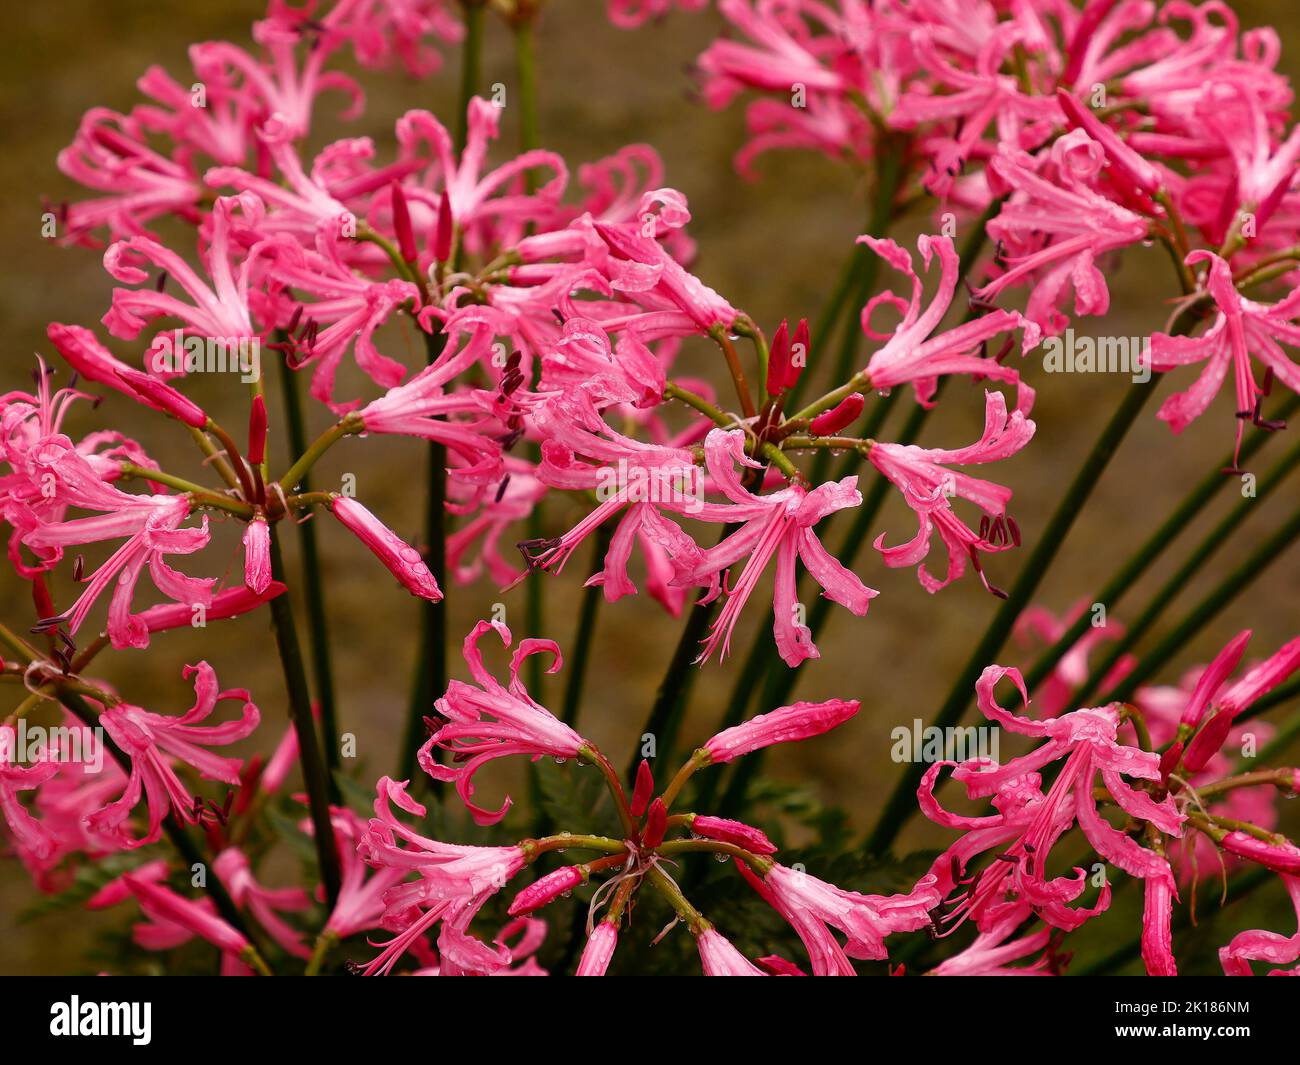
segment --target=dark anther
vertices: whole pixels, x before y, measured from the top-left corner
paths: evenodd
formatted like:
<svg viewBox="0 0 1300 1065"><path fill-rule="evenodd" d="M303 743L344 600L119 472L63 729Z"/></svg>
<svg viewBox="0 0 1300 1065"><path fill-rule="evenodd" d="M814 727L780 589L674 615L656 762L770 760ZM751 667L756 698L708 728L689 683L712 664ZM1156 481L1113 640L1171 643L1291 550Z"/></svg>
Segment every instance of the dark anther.
<svg viewBox="0 0 1300 1065"><path fill-rule="evenodd" d="M499 485L495 494L494 502L500 503L505 494L509 484L511 475L507 473L503 478Z"/></svg>

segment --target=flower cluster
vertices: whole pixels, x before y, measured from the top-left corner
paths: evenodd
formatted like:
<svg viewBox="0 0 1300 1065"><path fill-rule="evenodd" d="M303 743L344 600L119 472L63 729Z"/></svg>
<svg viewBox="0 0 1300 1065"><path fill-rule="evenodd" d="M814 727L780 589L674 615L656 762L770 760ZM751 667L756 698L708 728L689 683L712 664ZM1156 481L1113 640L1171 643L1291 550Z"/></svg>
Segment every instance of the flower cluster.
<svg viewBox="0 0 1300 1065"><path fill-rule="evenodd" d="M1231 371L1238 422L1232 472L1282 423L1263 411L1274 383L1300 392L1300 370L1284 348L1300 345L1300 144L1272 30L1243 30L1222 3L791 0L718 0L731 32L706 48L693 73L711 108L747 94L749 140L735 162L746 177L769 149L812 149L873 177L872 233L844 235L845 275L820 326L792 307L766 321L712 287L697 263L690 204L646 144L578 165L540 146L526 114L512 151L502 101L471 81L484 19L498 13L518 36L523 85L539 1L343 0L302 6L271 0L247 48L223 41L194 45L184 76L150 67L129 112L92 108L57 162L88 195L48 210L52 237L103 256L104 302L45 331L59 367L38 358L33 385L0 394L0 510L12 572L31 594L21 633L0 624L0 679L22 694L0 725L0 809L8 842L42 892L93 878L92 908L136 904L135 945L170 952L196 939L216 947L224 974L338 970L337 947L365 974L543 975L561 953L538 912L577 891L587 913L578 976L609 972L638 904L686 926L707 975L849 975L890 957L891 937L925 932L935 975L1065 972L1064 940L1108 912L1117 873L1144 884L1141 952L1149 974L1175 975L1174 907L1217 868L1275 871L1300 914L1300 849L1283 835L1276 796L1300 790L1298 770L1237 764L1272 727L1250 719L1300 665L1297 639L1233 680L1249 631L1177 686L1126 685L1139 660L1122 654L1093 679L1088 654L1117 634L1025 607L1128 425L1126 400L1043 534L1017 524L1004 461L1038 452L1027 354L1110 305L1107 271L1120 253L1159 242L1169 251L1178 287L1175 314L1149 339L1149 369L1200 376L1158 409L1175 433L1205 413ZM785 845L779 821L753 825L746 778L771 746L818 737L854 720L860 701L770 699L821 653L810 593L860 619L877 596L856 556L868 542L885 569L912 568L927 594L966 578L1004 602L954 700L971 696L989 723L1031 748L1014 758L942 758L909 779L903 805L960 836L898 894L870 894L819 880ZM370 817L341 758L316 534L359 543L418 604L422 643L401 769L375 783ZM293 723L268 758L215 752L265 733L249 692L222 689L207 662L185 667L196 704L181 715L146 710L89 672L100 653L158 656L157 633L269 612ZM595 611L644 591L686 628L643 735L652 749L623 776L577 724ZM450 671L444 663L448 597L537 586L578 565L588 591L563 712L543 706L539 678L562 670L559 644L539 634L514 647L505 681L484 662L485 636L513 644L502 614L473 627ZM464 43L468 76L457 114L407 109L381 143L361 135L320 143L321 113L359 120L366 100L345 64L434 75L444 47ZM510 798L482 803L477 788L510 755L600 774L618 830L558 823L542 808L521 840ZM382 436L429 460L425 530L411 542L376 493L312 488L319 462ZM751 616L760 631L722 728L668 775L693 669L718 669ZM727 861L807 958L740 950L759 937L731 913L701 913L685 863L699 853ZM973 407L983 432L923 447L910 428L882 440L891 403L903 401L915 426L937 405ZM1242 932L1220 951L1226 973L1297 962L1300 936ZM1032 696L1019 670L987 664L1015 625L1060 647ZM82 428L102 399L121 426L149 417L189 449L197 475L121 430ZM311 855L302 883L280 888L259 863L278 834ZM706 0L609 0L607 18L627 30ZM936 231L899 243L885 230L917 203L935 207ZM956 814L937 797L945 772L990 813ZM206 892L180 887L199 838L212 855ZM418 795L449 783L469 821L429 809ZM310 682L294 613L298 599L313 613ZM305 525L302 577L286 569L282 541ZM1034 549L1014 585L995 579L1025 538ZM694 777L736 761L724 800ZM238 530L236 576L214 546L223 525ZM220 373L232 387L220 408L195 383ZM903 531L879 516L890 496L906 507ZM1062 867L1063 839L1074 832L1085 858ZM998 701L1004 679L1020 692L1023 714ZM529 868L537 877L506 901L503 888ZM290 461L278 467L267 441L284 439ZM310 440L304 403L328 427ZM766 704L745 716L753 680ZM853 519L842 547L828 534Z"/></svg>

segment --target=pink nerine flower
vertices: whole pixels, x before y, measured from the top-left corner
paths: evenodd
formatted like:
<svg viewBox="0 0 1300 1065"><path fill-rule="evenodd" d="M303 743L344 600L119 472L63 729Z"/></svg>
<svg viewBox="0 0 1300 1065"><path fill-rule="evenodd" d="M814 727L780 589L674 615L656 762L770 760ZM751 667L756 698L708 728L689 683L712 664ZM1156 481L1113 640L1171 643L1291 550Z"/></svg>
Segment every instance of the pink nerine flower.
<svg viewBox="0 0 1300 1065"><path fill-rule="evenodd" d="M798 702L755 717L715 735L699 749L708 755L708 763L721 764L773 744L799 741L828 732L856 714L861 706L857 700L831 700L817 703Z"/></svg>
<svg viewBox="0 0 1300 1065"><path fill-rule="evenodd" d="M406 785L385 777L380 780L373 819L358 851L371 866L418 872L421 879L391 888L385 895L386 912L383 925L399 932L364 971L365 975L384 974L436 924L442 923L439 939L440 954L458 959L462 968L492 971L510 964L511 952L503 944L494 952L466 933L468 924L490 897L501 889L527 862L528 856L522 847L479 847L445 844L420 835L400 821L391 809L392 804L420 817L426 809L406 795Z"/></svg>
<svg viewBox="0 0 1300 1065"><path fill-rule="evenodd" d="M707 927L695 937L701 960L705 976L763 976L767 975L747 959L724 937L713 928Z"/></svg>
<svg viewBox="0 0 1300 1065"><path fill-rule="evenodd" d="M972 831L935 862L931 870L948 889L964 884L965 867L978 853L995 850L999 857L973 879L944 921L958 924L970 915L984 932L1014 913L1023 918L1035 913L1052 926L1072 930L1109 906L1110 888L1105 885L1094 909L1076 909L1069 906L1087 887L1086 870L1076 868L1074 876L1047 877L1052 847L1075 822L1100 856L1134 877L1164 879L1172 889L1172 874L1167 861L1106 821L1098 810L1093 783L1099 775L1112 799L1138 824L1148 822L1165 835L1181 837L1184 818L1169 795L1156 801L1149 792L1137 789L1126 780L1160 781L1160 756L1118 742L1119 705L1079 710L1041 721L1009 713L995 701L996 683L1006 676L1015 684L1027 705L1028 697L1019 670L990 665L977 683L977 704L988 719L1013 733L1045 739L1039 748L1002 766L978 759L962 764L955 775L964 782L970 798L994 796L1001 816L968 819L939 809L931 793L940 766L930 768L918 794L927 817ZM1148 936L1153 952L1162 915L1157 894L1148 915ZM1048 794L1043 796L1037 770L1064 759Z"/></svg>
<svg viewBox="0 0 1300 1065"><path fill-rule="evenodd" d="M1035 171L1035 161L1017 153L1003 152L990 161L991 172L1015 192L988 226L989 235L1005 245L1007 269L978 292L982 299L993 300L1008 288L1035 277L1025 316L1048 334L1060 334L1069 319L1058 311L1067 285L1073 285L1076 315L1104 315L1109 308L1109 291L1095 259L1108 252L1138 243L1147 237L1148 223L1141 216L1118 205L1088 186L1104 164L1104 150L1079 129L1059 139L1049 153L1056 180Z"/></svg>
<svg viewBox="0 0 1300 1065"><path fill-rule="evenodd" d="M675 583L710 585L707 601L724 592L721 575L744 558L741 575L724 589L727 599L711 629L697 662L707 660L719 647L724 658L729 652L730 640L741 613L769 562L776 559L773 611L773 630L779 655L790 667L820 655L798 610L796 562L800 560L827 596L860 617L866 614L871 599L878 595L827 551L812 528L830 513L862 504L854 475L807 490L796 484L765 495L755 495L746 488L735 467L764 468L745 454L745 433L713 429L704 442L706 469L714 486L731 504L701 503L690 516L710 522L744 523L713 548L689 550L673 559L679 574Z"/></svg>
<svg viewBox="0 0 1300 1065"><path fill-rule="evenodd" d="M1235 286L1229 264L1209 251L1195 251L1188 256L1187 264L1209 263L1205 285L1218 310L1213 324L1199 337L1176 337L1158 333L1151 335L1151 369L1164 373L1194 363L1205 363L1198 380L1187 390L1166 398L1157 415L1179 433L1206 410L1231 370L1235 388L1237 415L1236 456L1240 447L1246 421L1277 427L1261 421L1261 404L1267 388L1256 383L1251 358L1253 354L1265 367L1268 378L1275 376L1292 390L1300 391L1300 369L1278 344L1300 345L1300 326L1292 322L1300 313L1300 287L1277 304L1263 304L1245 298Z"/></svg>
<svg viewBox="0 0 1300 1065"><path fill-rule="evenodd" d="M504 817L512 802L508 796L495 813L473 803L473 776L487 763L507 755L524 754L536 759L546 754L560 758L575 758L588 742L531 698L518 675L528 656L544 653L553 656L547 673L556 673L563 665L558 647L552 640L524 639L511 657L509 687L504 687L485 669L478 643L485 634L494 630L508 648L512 641L510 630L501 622L480 621L464 641L463 653L475 685L452 679L444 696L435 705L442 720L418 754L419 765L435 779L455 782L457 792L478 824L494 824ZM454 764L444 765L435 757L435 747L455 755Z"/></svg>
<svg viewBox="0 0 1300 1065"><path fill-rule="evenodd" d="M218 756L202 748L228 745L250 736L260 722L260 713L243 689L220 691L214 671L206 662L184 668L183 677L194 677L196 705L180 717L153 713L122 702L104 709L99 720L111 738L130 759L132 769L122 796L87 817L88 828L122 846L137 847L159 840L162 820L169 812L186 823L195 823L195 801L182 783L171 763L174 758L192 767L204 778L239 787L242 759ZM242 703L240 718L218 725L201 725L222 701ZM147 831L136 839L126 823L143 795L147 804Z"/></svg>
<svg viewBox="0 0 1300 1065"><path fill-rule="evenodd" d="M918 519L917 535L909 542L895 547L885 547L883 532L873 544L889 567L917 565L917 577L924 588L932 594L963 575L969 560L988 589L999 595L984 575L979 552L1003 551L1017 545L1020 533L1006 510L1012 494L1008 488L944 468L949 465L974 464L998 461L1020 452L1033 437L1036 426L1020 409L1007 414L1006 399L1000 392L986 392L985 427L980 440L964 448L949 450L888 443L873 443L868 454L869 461L901 492ZM924 564L936 528L948 553L948 569L942 579L932 576ZM952 499L961 497L977 505L984 514L978 536L952 512Z"/></svg>
<svg viewBox="0 0 1300 1065"><path fill-rule="evenodd" d="M496 420L487 416L486 405L472 390L448 391L449 382L490 355L492 336L489 330L480 328L473 331L462 347L452 346L435 362L404 384L392 388L384 395L356 412L367 432L413 436L441 443L462 461L450 470L451 477L477 484L486 484L500 479L503 471L501 448L493 433L502 430Z"/></svg>
<svg viewBox="0 0 1300 1065"><path fill-rule="evenodd" d="M1178 897L1172 873L1166 874L1162 871L1145 879L1145 901L1142 937L1142 956L1149 976L1177 976L1177 970L1172 948L1171 921L1173 900Z"/></svg>
<svg viewBox="0 0 1300 1065"><path fill-rule="evenodd" d="M232 265L237 251L232 247L231 232L235 210L241 210L247 225L256 226L265 210L259 198L248 193L235 197L220 197L213 208L211 238L207 248L206 263L211 285L198 275L181 256L149 237L133 237L110 246L104 256L105 269L125 285L139 285L148 280L148 273L131 262L134 257L142 258L162 270L192 298L192 305L152 286L142 289L114 288L111 310L102 319L111 334L123 339L135 339L150 321L166 315L181 319L196 336L232 342L256 336L249 308L250 275L257 258L254 254L244 255L238 270Z"/></svg>
<svg viewBox="0 0 1300 1065"><path fill-rule="evenodd" d="M1251 930L1237 934L1226 947L1220 948L1219 955L1225 974L1229 976L1253 976L1250 961L1259 961L1278 966L1297 961L1300 957L1300 931L1290 937L1263 930ZM1283 875L1282 879L1294 907L1298 924L1300 924L1300 877ZM1300 966L1286 970L1275 969L1268 975L1281 976L1300 976Z"/></svg>
<svg viewBox="0 0 1300 1065"><path fill-rule="evenodd" d="M36 552L48 567L58 561L66 548L120 538L126 539L90 577L76 603L60 618L42 619L43 626L66 624L70 633L76 634L99 597L111 588L107 630L114 647L147 647L149 632L139 617L130 613L135 588L146 566L155 585L171 599L190 605L208 606L215 580L189 577L171 568L165 560L168 555L193 553L207 545L209 538L206 516L198 528L180 528L191 512L191 501L186 495L130 495L106 483L88 460L72 447L66 437L54 436L28 455L23 473L32 487L32 497L45 503L100 512L90 516L65 520L44 520L36 510L30 523L20 517L13 523L22 532L21 541Z"/></svg>
<svg viewBox="0 0 1300 1065"><path fill-rule="evenodd" d="M416 549L402 540L365 507L354 499L344 496L333 496L330 502L330 508L335 517L365 545L413 595L436 602L442 599L443 595L433 575Z"/></svg>
<svg viewBox="0 0 1300 1065"><path fill-rule="evenodd" d="M383 867L372 870L357 851L368 827L367 822L348 808L331 808L331 821L338 840L342 876L338 900L331 913L325 928L343 939L360 932L380 927L385 908L384 895L408 876L408 871L399 867ZM309 819L302 824L303 831L311 832L311 823Z"/></svg>
<svg viewBox="0 0 1300 1065"><path fill-rule="evenodd" d="M153 923L136 927L132 935L138 945L151 950L173 949L195 936L202 938L233 958L237 958L251 946L244 935L214 913L214 906L209 898L194 900L179 895L162 882L168 873L164 861L153 861L107 884L86 903L88 909L98 909L117 904L133 896L139 904L141 911Z"/></svg>
<svg viewBox="0 0 1300 1065"><path fill-rule="evenodd" d="M247 856L238 847L229 847L219 853L214 863L214 869L227 887L236 905L249 910L276 943L289 954L306 959L311 953L302 941L302 934L287 923L280 915L281 911L300 912L311 908L311 899L301 888L269 889L259 883L253 873Z"/></svg>
<svg viewBox="0 0 1300 1065"><path fill-rule="evenodd" d="M934 874L924 876L910 893L885 897L864 895L838 888L804 872L774 864L763 878L764 884L783 912L797 912L837 929L848 938L844 948L849 957L882 960L889 956L883 941L892 933L918 930L931 924L929 913L942 902Z"/></svg>
<svg viewBox="0 0 1300 1065"><path fill-rule="evenodd" d="M922 235L917 242L926 269L937 252L941 273L940 286L928 308L922 311L922 283L914 268L912 256L893 241L864 236L857 238L911 280L912 293L907 301L888 291L873 297L861 311L863 331L874 338L888 341L871 356L865 371L872 389L885 390L911 382L922 405L931 405L939 377L952 374L968 374L1018 385L1018 408L1028 414L1034 392L1021 383L1018 371L976 353L994 336L1024 327L1023 351L1037 344L1039 329L1015 311L995 310L933 337L949 308L957 286L960 263L950 238ZM871 329L872 313L881 303L898 308L904 317L890 334L882 336Z"/></svg>
<svg viewBox="0 0 1300 1065"><path fill-rule="evenodd" d="M59 766L55 761L43 761L29 767L17 764L17 735L13 726L7 723L0 726L0 812L11 831L19 849L34 860L41 861L52 856L58 848L58 838L30 813L17 796L20 791L36 789L57 774Z"/></svg>

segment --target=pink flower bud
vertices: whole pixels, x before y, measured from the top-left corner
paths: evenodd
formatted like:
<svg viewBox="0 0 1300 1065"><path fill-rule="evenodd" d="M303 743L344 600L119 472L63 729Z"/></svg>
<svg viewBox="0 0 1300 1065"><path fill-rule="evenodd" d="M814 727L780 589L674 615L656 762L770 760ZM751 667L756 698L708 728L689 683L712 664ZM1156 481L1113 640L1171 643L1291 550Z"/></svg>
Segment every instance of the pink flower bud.
<svg viewBox="0 0 1300 1065"><path fill-rule="evenodd" d="M768 394L773 397L781 395L785 390L787 372L789 368L790 348L788 321L783 319L775 332L770 344L767 370L766 389Z"/></svg>
<svg viewBox="0 0 1300 1065"><path fill-rule="evenodd" d="M648 761L643 759L638 768L630 808L632 815L639 818L644 814L654 789L654 779Z"/></svg>
<svg viewBox="0 0 1300 1065"><path fill-rule="evenodd" d="M661 798L655 798L649 807L644 830L642 834L642 845L648 849L654 849L662 843L667 826L667 813L666 808Z"/></svg>
<svg viewBox="0 0 1300 1065"><path fill-rule="evenodd" d="M267 415L264 397L259 394L254 396L250 411L249 434L249 440L247 452L247 458L250 465L257 466L261 465L265 458L265 447L267 435Z"/></svg>
<svg viewBox="0 0 1300 1065"><path fill-rule="evenodd" d="M1220 841L1220 846L1228 853L1251 861L1280 873L1292 876L1300 876L1300 849L1290 843L1275 845L1240 831L1228 832Z"/></svg>
<svg viewBox="0 0 1300 1065"><path fill-rule="evenodd" d="M697 946L701 959L703 970L706 976L762 976L766 974L755 966L747 959L724 937L714 929L708 928L697 936Z"/></svg>
<svg viewBox="0 0 1300 1065"><path fill-rule="evenodd" d="M616 926L610 922L602 921L595 928L590 935L575 973L576 976L601 976L605 975L617 944L618 934Z"/></svg>
<svg viewBox="0 0 1300 1065"><path fill-rule="evenodd" d="M391 201L394 229L401 256L406 263L415 263L418 259L418 251L411 222L407 201L401 183L394 182L391 188Z"/></svg>
<svg viewBox="0 0 1300 1065"><path fill-rule="evenodd" d="M1057 89L1057 100L1072 128L1081 128L1094 140L1100 144L1112 168L1111 172L1118 182L1150 196L1158 193L1163 183L1159 170L1140 156L1109 127L1098 119L1090 110L1064 89Z"/></svg>
<svg viewBox="0 0 1300 1065"><path fill-rule="evenodd" d="M272 580L269 527L267 521L261 517L248 522L243 539L243 544L245 551L245 572L244 581L247 588L258 596L264 595Z"/></svg>
<svg viewBox="0 0 1300 1065"><path fill-rule="evenodd" d="M571 891L586 879L579 866L564 866L540 878L519 892L511 903L508 911L511 916L519 916L534 912L567 892Z"/></svg>
<svg viewBox="0 0 1300 1065"><path fill-rule="evenodd" d="M446 263L451 257L454 232L454 217L448 192L444 189L441 195L434 236L433 253L436 262Z"/></svg>
<svg viewBox="0 0 1300 1065"><path fill-rule="evenodd" d="M1199 773L1220 749L1225 741L1233 725L1232 715L1220 710L1206 721L1187 746L1183 761L1185 770L1188 775Z"/></svg>
<svg viewBox="0 0 1300 1065"><path fill-rule="evenodd" d="M1080 16L1073 35L1069 43L1067 66L1060 80L1063 85L1073 85L1081 71L1088 54L1088 47L1100 24L1115 6L1118 0L1089 0Z"/></svg>
<svg viewBox="0 0 1300 1065"><path fill-rule="evenodd" d="M271 580L259 594L245 585L225 589L215 594L203 613L205 621L228 619L244 614L284 593L288 588L282 582ZM149 608L136 616L150 634L193 625L195 617L195 610L189 603L177 602L160 604Z"/></svg>
<svg viewBox="0 0 1300 1065"><path fill-rule="evenodd" d="M436 602L443 597L435 579L417 550L402 540L360 503L350 497L338 496L331 501L331 510L341 523L358 537L412 594Z"/></svg>
<svg viewBox="0 0 1300 1065"><path fill-rule="evenodd" d="M206 413L196 404L174 388L138 370L123 365L116 371L129 392L134 394L147 404L172 416L186 424L196 428L203 428L208 422Z"/></svg>
<svg viewBox="0 0 1300 1065"><path fill-rule="evenodd" d="M866 403L862 394L855 392L846 397L832 409L815 417L810 424L810 432L815 436L833 435L849 425L859 417Z"/></svg>
<svg viewBox="0 0 1300 1065"><path fill-rule="evenodd" d="M824 733L844 722L857 713L860 705L856 700L831 700L819 703L799 702L758 716L714 736L703 747L713 763L724 763L772 744L802 740Z"/></svg>
<svg viewBox="0 0 1300 1065"><path fill-rule="evenodd" d="M756 965L768 975L797 977L808 975L793 963L777 955L771 955L756 959Z"/></svg>
<svg viewBox="0 0 1300 1065"><path fill-rule="evenodd" d="M691 830L698 835L710 839L732 844L759 855L774 854L778 849L760 829L735 820L705 815L697 815L691 822Z"/></svg>

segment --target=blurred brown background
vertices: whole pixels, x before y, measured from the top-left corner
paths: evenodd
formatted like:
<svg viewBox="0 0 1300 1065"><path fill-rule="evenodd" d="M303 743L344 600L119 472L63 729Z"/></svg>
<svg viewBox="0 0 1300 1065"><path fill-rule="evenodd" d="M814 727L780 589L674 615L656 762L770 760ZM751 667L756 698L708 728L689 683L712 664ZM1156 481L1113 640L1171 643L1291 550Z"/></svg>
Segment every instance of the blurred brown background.
<svg viewBox="0 0 1300 1065"><path fill-rule="evenodd" d="M554 0L538 31L541 143L564 154L572 169L630 142L649 142L664 156L668 182L690 198L700 276L769 330L783 317L814 316L862 224L864 185L841 167L807 155L767 156L758 184L738 180L730 162L744 132L741 108L713 114L692 101L687 66L717 32L716 17L680 15L632 35L607 26L594 0ZM58 249L40 237L41 196L57 200L82 194L55 169L55 153L69 141L83 110L98 104L126 111L138 100L133 81L148 65L159 62L185 82L187 43L220 37L248 44L248 24L262 12L257 1L59 0L15 6L0 44L4 149L0 156L0 312L7 346L0 390L27 386L34 351L51 355L43 330L51 319L96 327L112 286L94 251ZM833 738L788 748L769 763L770 771L852 811L854 823L865 829L900 770L888 757L892 726L930 717L997 605L972 576L931 598L909 570L887 571L868 548L857 569L881 594L864 620L839 611L819 641L822 659L807 666L798 697L859 697L864 712ZM1179 439L1154 419L1154 401L1114 461L1041 590L1039 602L1057 611L1088 598L1231 444L1232 403L1221 402ZM390 771L396 754L414 651L415 606L359 544L333 525L322 525L343 728L356 731L363 780ZM288 722L279 674L263 615L158 637L149 653L104 654L94 668L134 702L169 712L190 705L181 664L207 657L226 686L248 686L264 712L261 749L267 749ZM1128 383L1126 377L1044 375L1031 358L1023 368L1037 391L1037 437L1025 452L990 473L1016 491L1012 510L1031 543ZM619 764L628 756L681 627L646 596L605 607L580 724ZM0 973L79 970L91 930L123 915L15 922L33 894L15 860L0 857ZM336 449L320 469L319 484L351 471L362 500L406 537L418 535L422 449L410 441L352 441ZM1268 653L1299 631L1296 601L1300 555L1292 550L1186 649L1164 679L1209 656L1240 627L1255 628L1254 653ZM333 119L335 102L326 96L312 149L340 135L373 135L384 158L395 118L411 107L430 107L452 126L458 61L452 53L442 73L421 84L398 72L361 75L369 102L364 118L344 126ZM1110 276L1112 320L1078 322L1078 330L1135 336L1162 326L1174 280L1162 252L1137 250ZM78 411L73 434L106 424L138 435L163 466L183 475L202 476L187 439L112 398L96 413ZM682 741L698 742L717 721L755 627L771 625L756 598L735 641L736 657L703 667ZM1189 605L1289 513L1298 493L1285 486L1264 504L1179 601ZM955 448L976 439L982 422L981 390L962 381L950 390L922 442ZM504 595L482 582L450 595L455 639L500 601L518 638L524 635L522 589ZM562 576L547 581L548 636L569 644L590 552L581 550ZM183 564L187 572L239 579L238 531L226 526L207 551ZM1292 6L1238 3L1245 25L1280 22L1287 70L1300 69ZM481 88L514 83L508 35L491 25ZM26 589L6 574L0 578L6 624L30 624ZM1182 557L1175 552L1110 617L1132 615ZM894 543L911 536L915 521L893 502L875 524ZM244 399L201 390L195 393L222 421L241 423ZM1186 536L1187 550L1238 497L1231 487ZM1022 558L1012 552L989 561L990 579L1007 586ZM902 846L941 845L947 836L914 821ZM565 502L551 510L548 524L565 529L578 513ZM1274 444L1251 467L1261 474L1282 448ZM1151 646L1179 617L1177 608L1142 646ZM507 107L501 151L508 152L515 133ZM918 216L897 238L904 241L930 220ZM1031 656L1009 649L1001 660L1026 665ZM483 794L495 798L500 784L484 775ZM897 431L908 397L881 436Z"/></svg>

